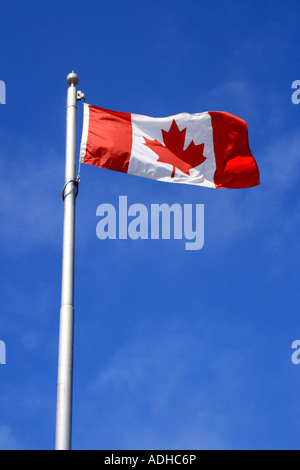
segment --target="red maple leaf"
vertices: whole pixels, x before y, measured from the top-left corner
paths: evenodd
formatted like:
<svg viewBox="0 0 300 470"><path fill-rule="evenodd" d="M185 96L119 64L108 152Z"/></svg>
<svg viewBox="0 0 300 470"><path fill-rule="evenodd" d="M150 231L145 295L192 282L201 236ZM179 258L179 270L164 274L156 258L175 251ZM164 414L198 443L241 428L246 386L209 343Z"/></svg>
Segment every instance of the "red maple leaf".
<svg viewBox="0 0 300 470"><path fill-rule="evenodd" d="M184 146L186 134L186 128L180 131L175 120L174 119L168 132L162 130L163 141L165 145L156 140L151 140L144 137L145 141L144 145L145 145L155 152L159 157L158 161L170 164L173 166L173 171L171 177L174 178L175 174L175 168L177 168L189 176L189 170L202 164L206 159L203 154L204 147L204 143L196 146L193 140L184 151Z"/></svg>

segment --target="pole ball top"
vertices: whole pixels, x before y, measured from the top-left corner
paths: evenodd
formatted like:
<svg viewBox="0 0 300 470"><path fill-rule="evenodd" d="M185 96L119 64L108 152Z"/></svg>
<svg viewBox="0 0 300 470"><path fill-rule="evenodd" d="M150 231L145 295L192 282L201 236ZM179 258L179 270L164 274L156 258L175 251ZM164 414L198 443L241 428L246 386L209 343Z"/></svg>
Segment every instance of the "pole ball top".
<svg viewBox="0 0 300 470"><path fill-rule="evenodd" d="M79 80L79 78L77 74L73 71L72 70L72 74L71 72L67 77L67 82L69 85L70 87L71 85L76 86L78 84Z"/></svg>

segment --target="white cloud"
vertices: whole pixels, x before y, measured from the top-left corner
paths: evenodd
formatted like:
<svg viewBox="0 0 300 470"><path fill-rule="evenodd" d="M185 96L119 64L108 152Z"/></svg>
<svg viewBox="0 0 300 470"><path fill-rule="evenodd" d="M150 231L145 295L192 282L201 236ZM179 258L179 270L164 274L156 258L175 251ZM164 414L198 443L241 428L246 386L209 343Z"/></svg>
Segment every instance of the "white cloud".
<svg viewBox="0 0 300 470"><path fill-rule="evenodd" d="M61 196L61 191L63 184L64 172L62 163L53 150L46 149L38 145L19 145L18 153L23 158L16 160L12 157L16 148L10 143L6 149L1 151L0 166L1 183L0 196L0 215L2 223L1 236L2 247L6 246L5 251L21 252L37 246L56 245L61 242L61 234L63 207Z"/></svg>
<svg viewBox="0 0 300 470"><path fill-rule="evenodd" d="M22 447L15 436L14 435L12 430L10 426L2 424L0 424L0 449L3 450L18 450L22 448Z"/></svg>
<svg viewBox="0 0 300 470"><path fill-rule="evenodd" d="M256 244L269 252L281 253L284 259L286 251L294 244L296 249L297 240L294 235L299 229L300 219L300 202L291 195L298 190L299 182L299 167L300 128L294 130L282 133L275 138L271 135L269 141L254 153L260 170L261 182L260 186L244 190L217 190L211 195L205 207L205 227L206 247L211 244L214 248L216 254L224 251L224 247L240 239L254 237Z"/></svg>
<svg viewBox="0 0 300 470"><path fill-rule="evenodd" d="M239 425L240 416L236 412L232 395L238 395L247 385L247 377L244 370L244 363L253 353L246 341L233 345L231 349L222 350L221 358L219 349L215 342L214 332L205 328L198 321L191 330L187 321L175 322L159 332L145 328L130 341L117 348L115 352L92 384L86 388L86 398L80 401L85 404L80 411L80 426L75 431L75 442L80 444L80 448L104 448L108 444L112 449L115 441L120 449L225 449L230 447L230 427ZM101 427L105 421L105 430ZM96 356L93 364L97 363Z"/></svg>

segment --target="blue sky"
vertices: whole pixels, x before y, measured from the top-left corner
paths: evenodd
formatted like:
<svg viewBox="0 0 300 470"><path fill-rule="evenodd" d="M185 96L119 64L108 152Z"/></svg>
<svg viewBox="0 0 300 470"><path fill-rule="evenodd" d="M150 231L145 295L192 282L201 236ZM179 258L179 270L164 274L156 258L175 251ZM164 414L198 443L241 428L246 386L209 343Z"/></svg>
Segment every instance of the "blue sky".
<svg viewBox="0 0 300 470"><path fill-rule="evenodd" d="M261 186L243 190L219 190L161 183L83 165L76 211L75 338L74 374L73 449L299 449L300 432L300 368L291 362L291 343L300 338L299 163L300 135L299 107L291 102L291 83L300 78L298 54L300 1L167 0L137 1L19 1L1 1L0 77L6 84L6 105L0 105L0 244L1 272L0 340L6 343L7 363L0 366L0 449L54 449L61 272L63 208L61 194L64 178L66 75L75 68L88 103L118 111L164 117L181 112L227 111L248 121L251 150L260 168ZM205 204L205 244L201 251L186 251L182 240L99 240L96 236L96 208L102 203L117 204L119 195L126 195L129 203ZM78 151L81 136L82 105L78 105Z"/></svg>

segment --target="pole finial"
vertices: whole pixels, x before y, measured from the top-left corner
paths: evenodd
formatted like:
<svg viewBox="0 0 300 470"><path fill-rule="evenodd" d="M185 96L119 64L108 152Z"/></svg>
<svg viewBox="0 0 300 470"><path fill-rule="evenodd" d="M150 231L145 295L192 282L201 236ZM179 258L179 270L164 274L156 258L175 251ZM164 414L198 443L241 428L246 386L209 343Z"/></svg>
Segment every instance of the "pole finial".
<svg viewBox="0 0 300 470"><path fill-rule="evenodd" d="M77 74L73 71L71 72L73 73L68 74L67 78L67 82L69 85L70 86L76 86L78 83L79 82L79 78Z"/></svg>

